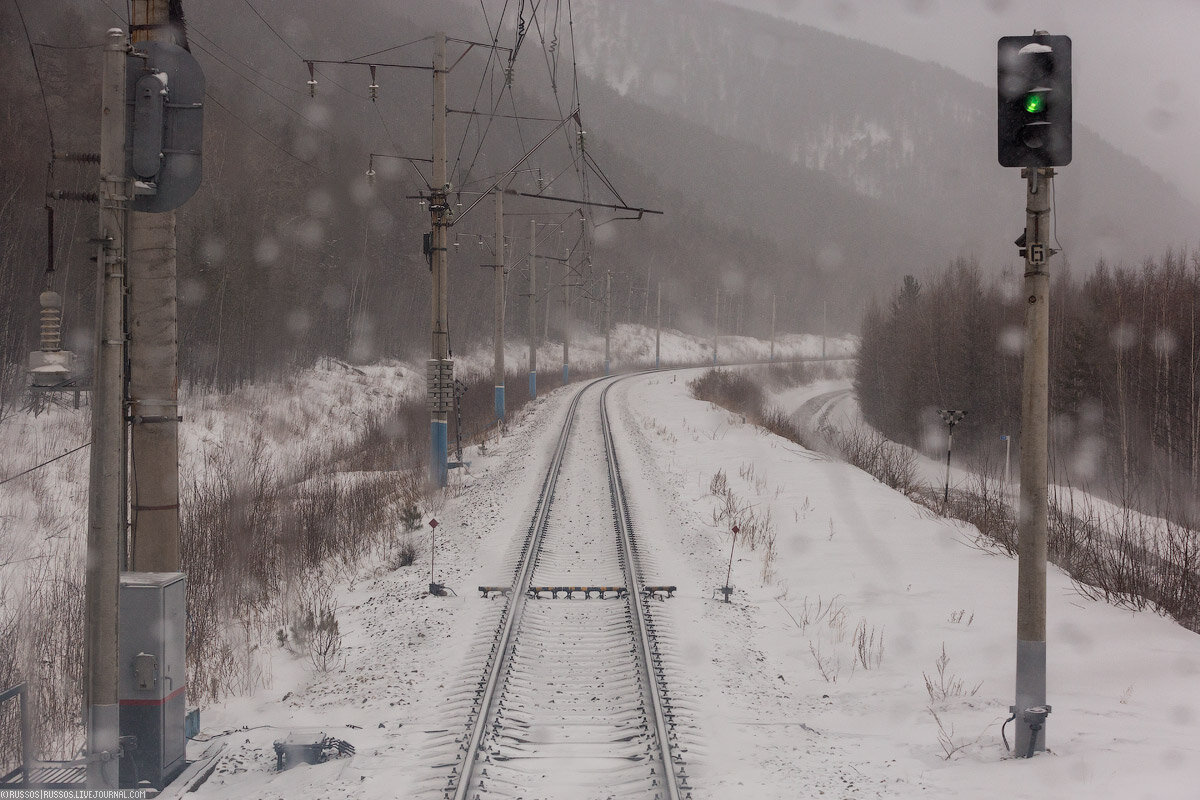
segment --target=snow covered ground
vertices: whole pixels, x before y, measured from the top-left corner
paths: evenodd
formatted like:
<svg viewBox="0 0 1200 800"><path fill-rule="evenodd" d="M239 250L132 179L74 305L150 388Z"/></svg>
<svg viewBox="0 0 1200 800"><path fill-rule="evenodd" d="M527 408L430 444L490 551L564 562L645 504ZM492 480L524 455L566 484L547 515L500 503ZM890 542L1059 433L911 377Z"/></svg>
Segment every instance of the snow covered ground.
<svg viewBox="0 0 1200 800"><path fill-rule="evenodd" d="M863 473L760 431L736 416L690 397L686 383L699 369L631 377L613 391L620 453L643 549L657 577L680 588L657 614L670 638L671 693L693 727L682 739L696 798L1193 798L1200 783L1200 638L1159 616L1118 609L1080 597L1063 574L1049 571L1049 752L1030 761L1007 759L999 733L1013 694L1016 562L977 544L973 529L929 514ZM324 674L281 648L270 651L269 687L202 711L203 740L191 744L193 756L214 739L227 743L217 771L197 793L208 798L440 797L447 762L464 728L468 696L482 666L477 646L495 623L497 603L481 599L474 586L504 580L536 499L551 443L574 386L544 394L516 418L506 435L467 455L473 466L427 511L439 520L434 575L458 596L429 597L429 529L416 565L395 570L368 564L339 588L339 620L344 639L342 663ZM318 731L353 743L357 755L276 774L272 742L293 730ZM754 514L762 538L756 550L738 545L732 567L733 603L712 599L729 563L730 533L712 482L719 471L742 514ZM844 385L830 381L782 397L785 408ZM190 412L218 442L220 421L201 422L215 408ZM420 378L397 368L391 385L396 393ZM667 361L706 344L697 340L663 352ZM630 332L627 351L645 354L646 336ZM368 381L342 404L361 411ZM36 424L48 453L65 446ZM300 387L299 394L328 400L325 390ZM819 339L808 337L796 349L819 347ZM33 503L22 491L5 502ZM345 384L332 366L331 387ZM775 556L763 563L772 534Z"/></svg>
<svg viewBox="0 0 1200 800"><path fill-rule="evenodd" d="M685 382L696 371L633 377L613 392L637 527L658 575L681 588L659 613L671 638L672 692L694 726L683 739L695 797L1191 798L1200 784L1200 721L1194 685L1200 673L1200 639L1161 617L1114 608L1079 597L1066 577L1050 571L1050 752L1030 761L1007 759L999 734L1013 690L1016 562L979 547L970 528L932 516L859 471L763 433L728 412L690 398ZM490 627L494 605L471 590L506 574L513 544L524 530L550 442L573 387L540 398L504 439L491 443L439 509L438 575L461 596L437 599L423 594L428 564L362 578L342 599L348 647L344 669L316 677L299 662L277 669L272 689L203 713L207 733L249 725L227 736L231 754L199 794L211 797L435 796L446 749L463 728L462 690L478 673L470 639ZM739 589L729 605L712 598L724 580L731 538L714 520L713 475L718 472L761 520L769 513L777 552L764 580L763 549L736 549L732 582ZM276 775L270 743L287 731L307 727L353 742L357 756Z"/></svg>
<svg viewBox="0 0 1200 800"><path fill-rule="evenodd" d="M683 374L674 383L662 376L636 379L624 391L635 448L650 466L639 512L656 514L666 548L695 578L695 591L680 598L681 630L693 632L694 661L717 680L704 683L711 757L696 782L717 797L733 797L753 788L756 797L1025 797L1133 798L1195 797L1200 773L1200 722L1194 685L1200 666L1200 638L1159 616L1117 609L1079 597L1069 580L1052 568L1049 586L1049 754L1030 761L1007 759L998 732L1013 696L1016 562L977 546L973 528L935 517L854 468L827 460L741 423L740 417L688 398ZM772 580L762 581L761 554L738 551L732 583L745 590L730 607L707 600L712 587L723 584L729 535L714 529L706 489L715 470L723 469L731 488L761 515L769 509L779 536ZM866 669L854 630L866 631ZM883 645L871 649L872 632Z"/></svg>

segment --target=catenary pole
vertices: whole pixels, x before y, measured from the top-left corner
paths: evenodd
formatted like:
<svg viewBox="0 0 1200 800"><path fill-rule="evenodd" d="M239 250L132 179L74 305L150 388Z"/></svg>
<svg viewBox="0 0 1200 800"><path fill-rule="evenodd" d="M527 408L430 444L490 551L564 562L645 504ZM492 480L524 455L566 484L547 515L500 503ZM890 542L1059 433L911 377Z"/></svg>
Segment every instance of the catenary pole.
<svg viewBox="0 0 1200 800"><path fill-rule="evenodd" d="M446 155L446 36L440 32L435 35L433 74L433 177L430 203L431 223L432 317L431 354L428 381L430 391L431 427L430 480L436 487L447 486L448 436L448 419L453 390L452 363L449 359L447 237L448 189Z"/></svg>
<svg viewBox="0 0 1200 800"><path fill-rule="evenodd" d="M826 377L827 373L827 353L826 349L827 333L827 301L823 300L822 307L822 336L821 341L822 377Z"/></svg>
<svg viewBox="0 0 1200 800"><path fill-rule="evenodd" d="M563 246L563 231L560 225L559 234L559 252L563 254L564 273L563 292L562 330L563 342L563 357L562 380L563 385L567 385L569 381L570 355L569 351L572 320L570 301L571 275L569 253Z"/></svg>
<svg viewBox="0 0 1200 800"><path fill-rule="evenodd" d="M1006 454L1005 465L1005 483L1006 491L1011 485L1010 458L1011 454L1011 436L1007 435L1002 435L1001 438L1005 443L1005 450Z"/></svg>
<svg viewBox="0 0 1200 800"><path fill-rule="evenodd" d="M719 319L719 305L720 291L718 287L715 292L714 307L714 320L712 344L712 351L713 365L717 365L718 357L717 345L718 341Z"/></svg>
<svg viewBox="0 0 1200 800"><path fill-rule="evenodd" d="M529 330L529 394L531 399L537 399L537 311L536 264L536 220L530 219L530 247L528 260L529 282L528 326Z"/></svg>
<svg viewBox="0 0 1200 800"><path fill-rule="evenodd" d="M1054 169L1029 167L1021 172L1027 182L1026 253L1024 280L1025 306L1021 422L1017 627L1014 755L1022 757L1045 749L1046 745L1046 598L1048 507L1047 484L1048 441L1049 292L1050 278L1046 262L1049 250L1050 199Z"/></svg>
<svg viewBox="0 0 1200 800"><path fill-rule="evenodd" d="M494 348L495 418L502 421L505 417L505 383L504 342L505 290L507 271L505 259L503 216L503 192L498 188L494 191L495 199L495 255L493 268L494 274Z"/></svg>
<svg viewBox="0 0 1200 800"><path fill-rule="evenodd" d="M126 497L123 476L125 458L124 389L125 329L125 237L130 182L126 176L125 142L126 114L126 36L120 28L108 30L103 59L102 88L99 241L97 264L97 332L93 373L92 417L86 579L86 645L87 667L85 682L87 745L86 781L88 789L109 790L118 788L119 713L118 696L118 594Z"/></svg>
<svg viewBox="0 0 1200 800"><path fill-rule="evenodd" d="M174 210L163 212L130 212L128 232L128 335L131 490L130 567L133 571L174 572L180 569L180 544L178 448L176 214ZM133 0L131 7L133 28L131 38L134 45L148 41L174 42L166 0Z"/></svg>
<svg viewBox="0 0 1200 800"><path fill-rule="evenodd" d="M950 478L951 464L951 457L953 434L953 424L950 424L948 430L947 451L943 506L944 508L948 503L948 494Z"/></svg>
<svg viewBox="0 0 1200 800"><path fill-rule="evenodd" d="M605 376L609 375L611 368L611 298L612 274L610 269L606 273L605 310Z"/></svg>
<svg viewBox="0 0 1200 800"><path fill-rule="evenodd" d="M657 283L656 300L656 327L655 350L655 369L661 368L661 280Z"/></svg>
<svg viewBox="0 0 1200 800"><path fill-rule="evenodd" d="M643 307L640 324L645 325L648 317L649 293L650 289L651 277L648 272L645 287Z"/></svg>
<svg viewBox="0 0 1200 800"><path fill-rule="evenodd" d="M775 355L776 323L776 295L772 294L772 301L771 327L770 344L770 351L769 360L773 363Z"/></svg>
<svg viewBox="0 0 1200 800"><path fill-rule="evenodd" d="M546 262L544 279L545 277L547 300L546 307L543 312L541 324L542 324L542 334L539 340L544 343L549 342L550 321L553 305L552 297L553 293L554 269L554 256L550 255L548 259L544 259ZM548 249L553 253L553 247L548 245ZM550 239L548 233L546 238Z"/></svg>

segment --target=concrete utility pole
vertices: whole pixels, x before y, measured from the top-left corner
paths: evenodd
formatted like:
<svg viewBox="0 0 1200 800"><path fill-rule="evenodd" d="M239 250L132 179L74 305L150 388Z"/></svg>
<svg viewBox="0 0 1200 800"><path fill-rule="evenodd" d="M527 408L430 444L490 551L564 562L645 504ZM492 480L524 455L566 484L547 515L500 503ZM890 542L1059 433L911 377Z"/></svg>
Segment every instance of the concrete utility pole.
<svg viewBox="0 0 1200 800"><path fill-rule="evenodd" d="M130 570L153 572L174 572L180 569L178 450L176 213L168 211L155 213L130 212L128 232L129 397L132 500ZM169 19L167 0L134 0L131 7L133 25L132 38L134 45L148 41L175 42Z"/></svg>
<svg viewBox="0 0 1200 800"><path fill-rule="evenodd" d="M432 311L431 351L427 379L430 397L431 419L431 447L430 480L437 487L447 486L448 436L448 417L453 398L453 364L449 361L447 239L448 190L446 155L446 36L440 32L435 35L433 74L433 185L430 198L431 228Z"/></svg>
<svg viewBox="0 0 1200 800"><path fill-rule="evenodd" d="M713 355L713 365L716 366L718 357L717 347L719 324L719 305L720 291L718 287L716 291L714 305L714 321L712 347Z"/></svg>
<svg viewBox="0 0 1200 800"><path fill-rule="evenodd" d="M563 357L562 382L565 387L569 382L569 346L572 320L570 302L571 271L568 251L563 246L563 232L560 226L559 237L559 252L563 254L564 273L563 294L562 330L563 342Z"/></svg>
<svg viewBox="0 0 1200 800"><path fill-rule="evenodd" d="M531 399L536 399L537 393L536 385L537 365L537 300L535 259L536 255L536 220L530 219L530 247L528 260L529 282L529 295L528 318L529 336L529 394Z"/></svg>
<svg viewBox="0 0 1200 800"><path fill-rule="evenodd" d="M827 301L823 301L823 310L822 343L821 355L822 363L822 377L827 377L827 357L826 350L827 328Z"/></svg>
<svg viewBox="0 0 1200 800"><path fill-rule="evenodd" d="M1005 467L1005 483L1006 491L1011 485L1010 458L1011 454L1011 441L1012 437L1008 435L1003 435L999 438L1005 442L1005 450L1006 454Z"/></svg>
<svg viewBox="0 0 1200 800"><path fill-rule="evenodd" d="M776 295L772 294L772 301L771 327L770 342L770 351L769 360L773 363L775 355L776 323Z"/></svg>
<svg viewBox="0 0 1200 800"><path fill-rule="evenodd" d="M1024 281L1025 306L1020 465L1019 543L1016 682L1014 756L1025 757L1046 749L1046 716L1051 709L1046 704L1046 588L1048 505L1047 486L1048 439L1049 294L1050 278L1048 270L1050 199L1054 170L1050 168L1025 168L1021 174L1027 181L1026 251Z"/></svg>
<svg viewBox="0 0 1200 800"><path fill-rule="evenodd" d="M660 346L661 342L661 280L657 285L656 310L656 329L655 352L655 369L661 368L661 363L660 354L661 350Z"/></svg>
<svg viewBox="0 0 1200 800"><path fill-rule="evenodd" d="M108 30L103 61L102 90L99 239L97 266L97 332L93 373L92 416L86 582L86 624L87 788L92 789L117 789L119 781L118 626L118 598L126 504L123 470L126 458L124 430L125 286L125 232L131 185L126 176L125 138L126 118L126 36L120 28Z"/></svg>
<svg viewBox="0 0 1200 800"><path fill-rule="evenodd" d="M497 420L503 420L505 416L505 378L504 345L505 288L507 273L505 254L503 219L503 191L498 188L494 191L495 199L495 255L493 267L494 275L494 348L495 415Z"/></svg>
<svg viewBox="0 0 1200 800"><path fill-rule="evenodd" d="M648 315L649 294L650 284L650 276L648 272L645 286L643 308L640 322L645 326Z"/></svg>
<svg viewBox="0 0 1200 800"><path fill-rule="evenodd" d="M611 366L611 348L610 344L611 332L611 294L612 274L610 269L606 274L605 309L605 376L609 375Z"/></svg>
<svg viewBox="0 0 1200 800"><path fill-rule="evenodd" d="M542 321L542 334L539 341L545 342L549 342L549 330L551 313L553 304L551 295L552 291L554 274L554 256L551 255L546 259L547 273L545 277L547 297L546 309L544 311ZM553 254L553 247L548 248Z"/></svg>

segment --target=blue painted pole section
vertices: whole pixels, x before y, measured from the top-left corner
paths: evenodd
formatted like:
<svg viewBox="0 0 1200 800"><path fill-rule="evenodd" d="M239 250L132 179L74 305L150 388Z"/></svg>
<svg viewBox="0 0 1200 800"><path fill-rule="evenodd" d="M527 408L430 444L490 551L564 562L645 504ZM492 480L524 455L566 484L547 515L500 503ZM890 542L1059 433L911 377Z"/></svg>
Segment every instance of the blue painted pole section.
<svg viewBox="0 0 1200 800"><path fill-rule="evenodd" d="M562 379L563 385L569 384L569 365L563 364Z"/></svg>
<svg viewBox="0 0 1200 800"><path fill-rule="evenodd" d="M495 387L495 415L497 420L503 420L505 415L505 388L502 384Z"/></svg>
<svg viewBox="0 0 1200 800"><path fill-rule="evenodd" d="M529 389L530 399L536 399L537 395L537 383L536 379L537 373L532 370L529 374Z"/></svg>
<svg viewBox="0 0 1200 800"><path fill-rule="evenodd" d="M610 363L607 359L605 362L605 376L608 376L610 373Z"/></svg>
<svg viewBox="0 0 1200 800"><path fill-rule="evenodd" d="M448 423L443 421L432 421L431 426L431 475L436 485L444 488L448 482L448 471L447 467L448 451Z"/></svg>

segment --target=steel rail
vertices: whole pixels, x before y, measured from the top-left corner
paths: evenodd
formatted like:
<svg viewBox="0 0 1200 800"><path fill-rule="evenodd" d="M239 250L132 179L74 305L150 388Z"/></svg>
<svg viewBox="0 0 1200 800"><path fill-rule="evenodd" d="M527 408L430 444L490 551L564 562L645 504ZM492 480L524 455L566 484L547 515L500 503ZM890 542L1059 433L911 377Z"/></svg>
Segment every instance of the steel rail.
<svg viewBox="0 0 1200 800"><path fill-rule="evenodd" d="M523 613L543 537L548 527L550 510L570 435L583 395L596 384L608 381L599 398L610 495L619 542L619 554L628 590L633 641L640 665L639 681L648 704L657 745L657 771L662 777L664 800L680 800L679 782L670 750L670 738L661 689L655 675L645 601L636 575L631 521L615 450L615 442L608 417L607 394L613 385L627 376L600 378L589 382L572 399L544 480L502 617L491 662L457 775L451 777L453 792L447 787L446 798L466 800L475 782L475 772L488 726L499 707L502 695L499 689L514 652L513 637Z"/></svg>
<svg viewBox="0 0 1200 800"><path fill-rule="evenodd" d="M497 691L502 682L501 677L511 658L513 649L512 636L516 621L521 617L526 599L525 587L530 584L541 540L548 524L550 506L574 421L576 411L585 392L602 378L586 384L575 396L568 409L557 443L555 451L546 473L535 510L502 616L502 621L496 641L499 657L492 657L491 666L472 726L471 734L465 746L466 750L452 795L455 800L466 800L488 720L492 717L499 698Z"/></svg>
<svg viewBox="0 0 1200 800"><path fill-rule="evenodd" d="M674 767L674 761L670 752L670 735L664 709L664 701L651 659L652 648L646 622L647 612L644 606L647 598L640 588L635 568L635 555L632 542L633 529L615 448L615 442L608 414L607 395L617 381L613 381L602 390L600 402L602 427L611 494L620 541L629 600L634 613L630 616L635 628L634 636L642 667L642 676L650 702L649 709L652 714L667 800L678 800L680 796L679 782Z"/></svg>

